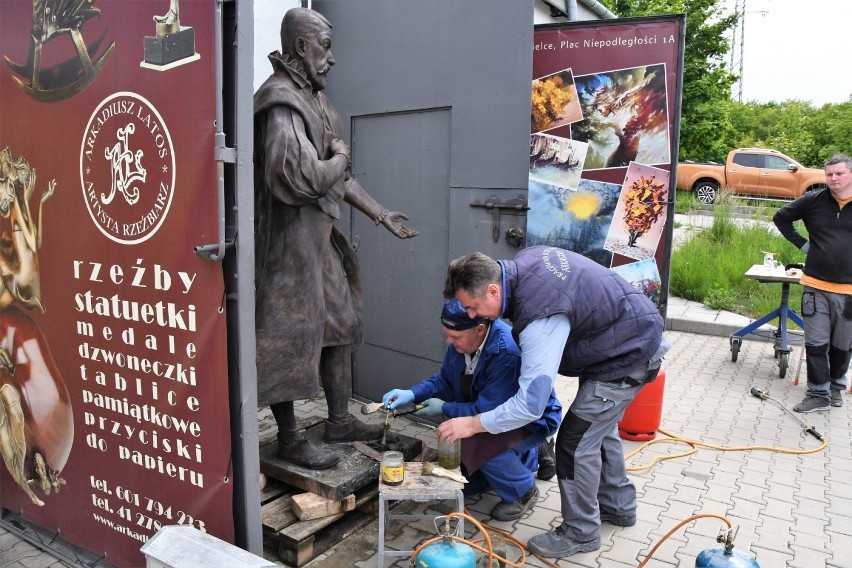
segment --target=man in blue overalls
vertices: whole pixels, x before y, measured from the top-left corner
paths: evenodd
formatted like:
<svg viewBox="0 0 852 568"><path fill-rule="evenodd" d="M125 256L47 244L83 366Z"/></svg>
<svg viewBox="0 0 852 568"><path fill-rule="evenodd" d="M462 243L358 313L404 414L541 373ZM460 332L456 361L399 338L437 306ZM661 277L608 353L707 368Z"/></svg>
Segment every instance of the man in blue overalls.
<svg viewBox="0 0 852 568"><path fill-rule="evenodd" d="M447 301L442 311L441 321L448 346L440 371L410 389L393 389L383 396L384 406L392 410L412 402L419 402L425 407L415 413L424 416L444 416L451 418L476 415L497 407L517 392L521 361L520 351L507 324L499 320L492 322L486 318L470 318L457 300ZM514 430L495 435L484 433L465 440L461 447L462 467L470 482L465 489L466 495L493 489L501 499L490 512L494 520L506 521L518 519L531 508L539 496L534 474L538 466L537 447L557 431L561 418L561 406L552 388L548 395L545 410L540 418Z"/></svg>

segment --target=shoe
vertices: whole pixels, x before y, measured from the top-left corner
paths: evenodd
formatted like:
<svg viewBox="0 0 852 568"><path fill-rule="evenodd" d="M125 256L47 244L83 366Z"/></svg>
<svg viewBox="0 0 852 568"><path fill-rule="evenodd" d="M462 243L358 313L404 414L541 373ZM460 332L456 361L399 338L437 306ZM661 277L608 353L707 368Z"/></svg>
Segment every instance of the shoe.
<svg viewBox="0 0 852 568"><path fill-rule="evenodd" d="M538 465L537 478L543 480L550 480L556 473L555 451L554 444L554 440L550 439L542 443L538 448Z"/></svg>
<svg viewBox="0 0 852 568"><path fill-rule="evenodd" d="M601 542L599 536L590 542L576 542L567 536L561 526L547 533L537 535L529 539L527 546L530 551L546 558L554 558L570 556L578 553L595 551L600 548Z"/></svg>
<svg viewBox="0 0 852 568"><path fill-rule="evenodd" d="M277 443L277 456L282 459L308 469L315 470L322 470L330 468L336 465L341 460L340 456L333 452L316 444L300 434L290 438L279 436Z"/></svg>
<svg viewBox="0 0 852 568"><path fill-rule="evenodd" d="M330 443L338 443L360 441L372 441L380 439L384 433L383 425L379 424L367 424L350 415L349 418L342 423L334 423L327 420L325 422L324 441Z"/></svg>
<svg viewBox="0 0 852 568"><path fill-rule="evenodd" d="M620 515L615 512L601 508L600 511L600 519L602 523L623 527L629 527L636 524L636 515Z"/></svg>
<svg viewBox="0 0 852 568"><path fill-rule="evenodd" d="M841 390L831 389L830 394L830 405L833 407L843 407L843 398Z"/></svg>
<svg viewBox="0 0 852 568"><path fill-rule="evenodd" d="M494 506L491 512L492 519L500 521L512 521L521 518L533 505L537 500L539 496L538 487L534 486L524 495L514 502L509 503L501 502Z"/></svg>
<svg viewBox="0 0 852 568"><path fill-rule="evenodd" d="M801 413L807 413L817 411L825 411L830 409L829 402L822 397L819 397L811 395L806 395L805 399L801 402L793 407L793 411Z"/></svg>

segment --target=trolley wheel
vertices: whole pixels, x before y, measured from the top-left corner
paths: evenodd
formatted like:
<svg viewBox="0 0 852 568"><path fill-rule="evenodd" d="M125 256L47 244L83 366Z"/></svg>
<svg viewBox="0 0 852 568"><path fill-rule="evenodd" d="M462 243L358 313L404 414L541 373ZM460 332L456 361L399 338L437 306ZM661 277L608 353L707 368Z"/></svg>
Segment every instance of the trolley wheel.
<svg viewBox="0 0 852 568"><path fill-rule="evenodd" d="M738 358L738 355L740 347L741 340L732 338L731 341L731 361L736 362Z"/></svg>
<svg viewBox="0 0 852 568"><path fill-rule="evenodd" d="M789 353L781 353L778 355L779 361L779 378L784 378L788 367L788 359Z"/></svg>

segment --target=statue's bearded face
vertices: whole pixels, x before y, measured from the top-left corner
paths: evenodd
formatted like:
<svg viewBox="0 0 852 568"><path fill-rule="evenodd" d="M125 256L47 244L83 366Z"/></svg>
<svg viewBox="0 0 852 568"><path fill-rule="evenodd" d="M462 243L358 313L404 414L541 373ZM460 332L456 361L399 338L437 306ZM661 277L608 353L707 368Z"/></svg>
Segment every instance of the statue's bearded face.
<svg viewBox="0 0 852 568"><path fill-rule="evenodd" d="M331 51L331 29L324 24L319 26L315 33L302 37L304 44L303 64L307 77L315 91L320 91L324 89L327 81L326 76L331 66L336 63Z"/></svg>

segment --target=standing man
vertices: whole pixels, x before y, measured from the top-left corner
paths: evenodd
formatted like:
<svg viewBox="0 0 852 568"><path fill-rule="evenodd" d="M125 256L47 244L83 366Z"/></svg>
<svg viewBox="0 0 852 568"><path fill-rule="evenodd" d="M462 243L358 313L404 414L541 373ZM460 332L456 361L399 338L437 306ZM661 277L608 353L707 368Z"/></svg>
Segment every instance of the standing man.
<svg viewBox="0 0 852 568"><path fill-rule="evenodd" d="M293 401L325 395L329 409L323 438L327 443L378 439L383 433L381 425L366 425L348 412L348 401L351 394L351 352L362 340L361 301L357 259L349 242L333 224L340 216L340 201L346 202L401 239L418 235L402 225L405 215L382 208L351 175L350 150L341 139L342 119L323 92L327 73L335 61L331 51L331 25L322 15L310 9L294 8L285 13L281 26L281 51L269 55L274 72L254 95L254 134L256 313L258 404L270 406L278 427L278 456L310 469L324 469L336 464L340 457L307 439L296 425Z"/></svg>
<svg viewBox="0 0 852 568"><path fill-rule="evenodd" d="M520 251L513 260L496 261L481 253L469 254L450 263L443 295L458 298L471 317L482 316L495 320L503 316L511 321L523 355L518 393L497 408L475 416L456 418L442 423L438 429L439 439L457 440L482 432L498 433L514 429L541 417L557 373L579 377L579 390L560 426L556 442L556 474L560 489L563 523L550 532L534 536L528 541L529 550L551 559L599 549L601 521L623 527L636 524L636 496L634 484L627 478L622 446L616 424L643 384L655 380L663 357L669 346L663 337L664 322L654 304L618 274L579 254L557 248L537 246Z"/></svg>
<svg viewBox="0 0 852 568"><path fill-rule="evenodd" d="M852 157L839 153L826 162L825 169L828 190L810 191L777 211L772 219L783 236L806 254L801 283L803 287L802 306L807 372L807 390L804 400L793 407L794 411L803 413L829 410L830 406L843 407L842 393L847 387L846 372L849 366L852 343L852 257L849 253L849 247L852 242L852 207L847 207L852 199ZM801 219L808 234L807 239L798 232L792 223Z"/></svg>
<svg viewBox="0 0 852 568"><path fill-rule="evenodd" d="M521 353L508 325L499 319L493 322L484 317L470 318L457 299L450 299L445 304L440 317L448 346L440 371L408 390L394 389L383 395L384 406L393 409L412 402L420 402L426 407L415 413L424 416L445 416L451 418L477 415L497 407L517 392L521 363ZM517 520L532 507L539 495L534 475L538 465L537 447L545 443L546 438L556 432L561 420L561 406L554 392L550 390L542 417L514 430L498 434L480 433L464 441L461 446L462 469L471 482L465 488L466 495L493 489L502 500L492 508L491 518L501 521Z"/></svg>

